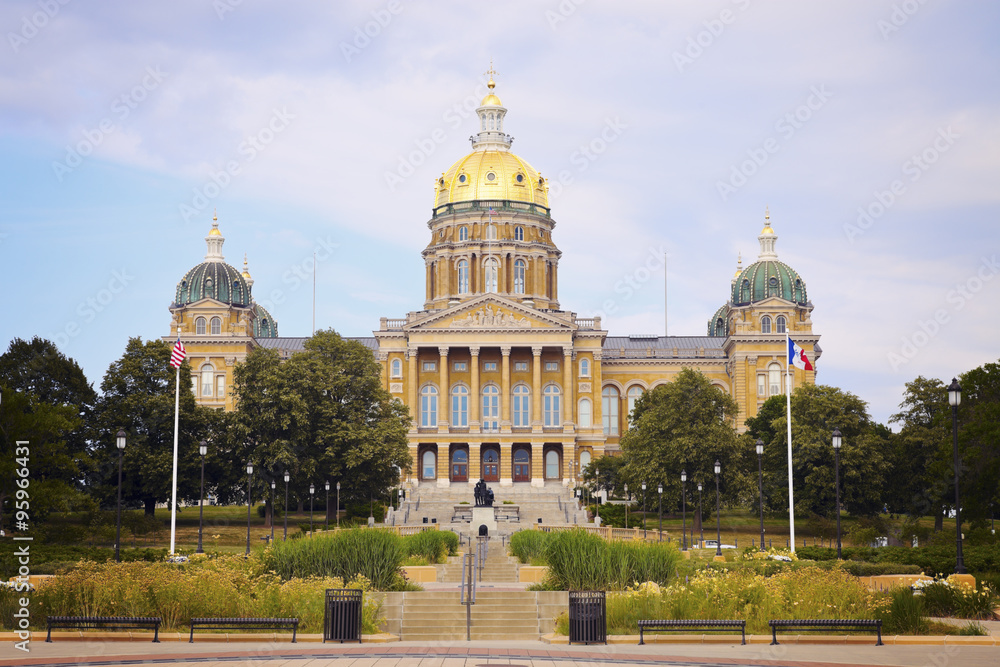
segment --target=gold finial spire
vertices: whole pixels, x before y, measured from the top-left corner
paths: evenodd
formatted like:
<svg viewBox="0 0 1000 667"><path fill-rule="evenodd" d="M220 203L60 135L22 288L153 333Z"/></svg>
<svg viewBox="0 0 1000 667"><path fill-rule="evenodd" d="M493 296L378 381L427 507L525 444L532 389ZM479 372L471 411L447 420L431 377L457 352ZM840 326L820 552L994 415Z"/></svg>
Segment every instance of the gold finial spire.
<svg viewBox="0 0 1000 667"><path fill-rule="evenodd" d="M769 207L770 206L766 205L765 210L765 219L769 221Z"/></svg>
<svg viewBox="0 0 1000 667"><path fill-rule="evenodd" d="M770 223L769 206L765 206L765 224L761 234L774 234L773 230Z"/></svg>
<svg viewBox="0 0 1000 667"><path fill-rule="evenodd" d="M248 270L248 264L247 257L247 253L245 253L244 256L244 272L247 272Z"/></svg>
<svg viewBox="0 0 1000 667"><path fill-rule="evenodd" d="M213 208L213 221L217 221L218 220L217 215L217 209L215 208Z"/></svg>
<svg viewBox="0 0 1000 667"><path fill-rule="evenodd" d="M493 65L493 61L491 57L490 63L490 67L488 71L483 74L489 76L488 87L491 91L495 86L494 76L498 74L494 69Z"/></svg>

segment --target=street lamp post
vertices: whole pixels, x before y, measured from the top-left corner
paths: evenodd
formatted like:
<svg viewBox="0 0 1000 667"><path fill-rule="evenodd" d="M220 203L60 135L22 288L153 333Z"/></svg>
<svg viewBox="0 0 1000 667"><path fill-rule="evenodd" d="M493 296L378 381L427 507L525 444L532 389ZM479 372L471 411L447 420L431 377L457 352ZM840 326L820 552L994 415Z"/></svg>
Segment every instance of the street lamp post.
<svg viewBox="0 0 1000 667"><path fill-rule="evenodd" d="M714 465L714 469L717 495L717 549L716 556L722 557L721 546L721 530L720 507L719 477L721 472L721 464L719 460L717 460Z"/></svg>
<svg viewBox="0 0 1000 667"><path fill-rule="evenodd" d="M957 409L961 400L961 388L955 377L947 389L949 401L952 409L953 435L953 449L955 480L955 507L957 556L955 573L965 575L966 571L964 564L961 525L960 486L960 467L958 448L958 438Z"/></svg>
<svg viewBox="0 0 1000 667"><path fill-rule="evenodd" d="M765 550L764 537L763 501L762 480L762 456L764 447L762 439L757 439L756 444L756 452L758 456L759 482L760 521L760 549Z"/></svg>
<svg viewBox="0 0 1000 667"><path fill-rule="evenodd" d="M290 475L289 472L285 471L283 476L286 487L285 499L283 511L284 517L284 528L283 541L287 541L287 527L289 510L288 509L288 487L290 479Z"/></svg>
<svg viewBox="0 0 1000 667"><path fill-rule="evenodd" d="M326 518L325 525L325 530L328 531L329 529L329 498L330 484L328 480L325 483L326 498L325 505L325 514Z"/></svg>
<svg viewBox="0 0 1000 667"><path fill-rule="evenodd" d="M248 476L248 510L247 531L246 554L247 558L250 554L251 545L250 542L250 532L251 512L252 500L251 496L252 482L252 476L254 468L253 463L248 463L246 469Z"/></svg>
<svg viewBox="0 0 1000 667"><path fill-rule="evenodd" d="M643 517L642 521L643 525L643 538L645 541L647 532L646 525L646 492L647 486L645 480L641 485L643 501Z"/></svg>
<svg viewBox="0 0 1000 667"><path fill-rule="evenodd" d="M115 558L116 562L120 562L120 544L121 522L121 499L122 471L123 453L126 443L126 434L122 429L116 435L116 446L119 452L118 490L117 513L116 541L115 544Z"/></svg>
<svg viewBox="0 0 1000 667"><path fill-rule="evenodd" d="M628 485L624 484L623 486L626 497L625 525L626 530L629 526L628 517L628 513L630 497L628 493Z"/></svg>
<svg viewBox="0 0 1000 667"><path fill-rule="evenodd" d="M275 506L274 499L276 486L276 482L272 479L270 484L271 492L270 500L271 499L270 531L270 542L273 543L274 539L274 516Z"/></svg>
<svg viewBox="0 0 1000 667"><path fill-rule="evenodd" d="M203 516L204 494L204 480L205 458L207 451L207 444L204 440L199 443L199 453L201 460L201 479L199 509L199 520L198 543L195 553L204 553L203 546Z"/></svg>
<svg viewBox="0 0 1000 667"><path fill-rule="evenodd" d="M336 493L337 507L336 509L337 517L336 523L338 530L340 521L339 518L339 514L340 504L339 499L341 487L341 483L338 481L336 484L336 489L337 495Z"/></svg>
<svg viewBox="0 0 1000 667"><path fill-rule="evenodd" d="M310 537L312 537L313 531L313 514L314 502L315 486L311 483L309 488L310 498Z"/></svg>
<svg viewBox="0 0 1000 667"><path fill-rule="evenodd" d="M682 551L687 551L686 534L686 482L687 478L686 471L682 470L681 476L682 486L682 522Z"/></svg>
<svg viewBox="0 0 1000 667"><path fill-rule="evenodd" d="M698 548L703 548L704 538L702 504L702 492L703 486L700 481L697 485L697 489L699 494L698 499L698 522L700 530L700 540L701 544Z"/></svg>
<svg viewBox="0 0 1000 667"><path fill-rule="evenodd" d="M658 528L659 536L658 541L662 542L662 500L663 486L661 482L658 486Z"/></svg>
<svg viewBox="0 0 1000 667"><path fill-rule="evenodd" d="M841 546L841 525L839 471L839 452L842 445L842 435L839 429L835 429L832 434L832 443L835 453L835 476L836 498L835 508L837 528L837 556L838 560L842 559Z"/></svg>

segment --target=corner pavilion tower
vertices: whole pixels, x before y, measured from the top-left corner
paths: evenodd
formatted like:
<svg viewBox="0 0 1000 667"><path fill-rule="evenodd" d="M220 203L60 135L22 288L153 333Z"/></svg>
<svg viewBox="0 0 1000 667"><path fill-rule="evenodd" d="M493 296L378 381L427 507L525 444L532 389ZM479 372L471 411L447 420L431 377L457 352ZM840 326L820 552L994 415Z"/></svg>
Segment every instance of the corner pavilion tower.
<svg viewBox="0 0 1000 667"><path fill-rule="evenodd" d="M395 318L383 317L372 337L356 338L371 350L381 367L383 387L409 408L413 421L408 437L412 463L406 482L423 489L472 486L480 477L499 487L533 488L570 486L593 458L615 453L635 403L642 393L672 380L685 366L699 371L740 405L735 427L740 428L768 397L788 391L785 380L786 331L807 351L815 367L821 352L812 324L805 282L795 270L777 259L776 234L767 213L759 236L760 258L731 277L729 298L708 321L706 336L608 335L599 318L583 317L561 307L558 292L559 250L552 239L556 224L549 207L547 181L534 167L511 151L512 137L505 131L507 113L490 78L489 91L477 109L478 132L471 138L472 150L435 179L428 242L422 253L425 263L425 296L422 308ZM226 282L233 289L227 302L200 281L202 263L181 282L171 311L195 365L198 401L231 409L231 399L219 400L223 385L216 378L215 395L206 387L210 373L222 363L229 368L255 346L274 348L285 358L301 349L306 338L279 338L271 317L250 300L249 276L227 266ZM209 237L209 262L222 262L216 223ZM792 383L813 383L816 372L793 369ZM219 333L197 328L215 313L219 318Z"/></svg>

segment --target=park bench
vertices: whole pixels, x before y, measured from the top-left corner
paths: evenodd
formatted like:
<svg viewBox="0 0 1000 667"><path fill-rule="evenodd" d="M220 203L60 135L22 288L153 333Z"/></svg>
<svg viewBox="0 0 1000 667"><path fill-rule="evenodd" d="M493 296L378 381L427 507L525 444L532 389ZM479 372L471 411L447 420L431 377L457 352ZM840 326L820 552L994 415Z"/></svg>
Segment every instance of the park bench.
<svg viewBox="0 0 1000 667"><path fill-rule="evenodd" d="M746 620L712 620L685 619L681 620L638 620L640 639L639 644L644 645L644 632L659 631L690 631L694 630L709 631L724 631L737 628L741 633L741 644L746 644L745 635Z"/></svg>
<svg viewBox="0 0 1000 667"><path fill-rule="evenodd" d="M135 629L154 629L153 643L159 643L158 632L162 619L157 617L93 617L71 616L48 616L47 621L47 635L46 642L51 642L51 629L97 629L112 630Z"/></svg>
<svg viewBox="0 0 1000 667"><path fill-rule="evenodd" d="M820 631L832 629L849 628L875 629L877 633L877 639L876 646L884 645L881 639L881 629L882 623L881 619L813 619L811 620L770 620L769 624L772 630L772 640L771 645L779 644L776 633L778 629L796 629L808 631Z"/></svg>
<svg viewBox="0 0 1000 667"><path fill-rule="evenodd" d="M221 630L250 630L273 629L292 629L292 643L296 643L297 627L299 623L299 618L192 618L190 622L190 632L189 643L193 642L194 631L196 627L204 629Z"/></svg>

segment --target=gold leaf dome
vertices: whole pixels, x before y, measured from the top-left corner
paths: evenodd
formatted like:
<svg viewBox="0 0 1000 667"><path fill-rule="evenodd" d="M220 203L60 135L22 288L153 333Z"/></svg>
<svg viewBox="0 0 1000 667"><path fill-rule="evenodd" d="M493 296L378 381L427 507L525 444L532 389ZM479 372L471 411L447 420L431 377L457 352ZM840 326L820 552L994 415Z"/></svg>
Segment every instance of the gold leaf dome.
<svg viewBox="0 0 1000 667"><path fill-rule="evenodd" d="M548 208L548 185L544 178L528 163L513 153L503 150L479 150L470 153L456 162L438 178L435 189L435 207L458 202L481 200L509 200L537 204Z"/></svg>

